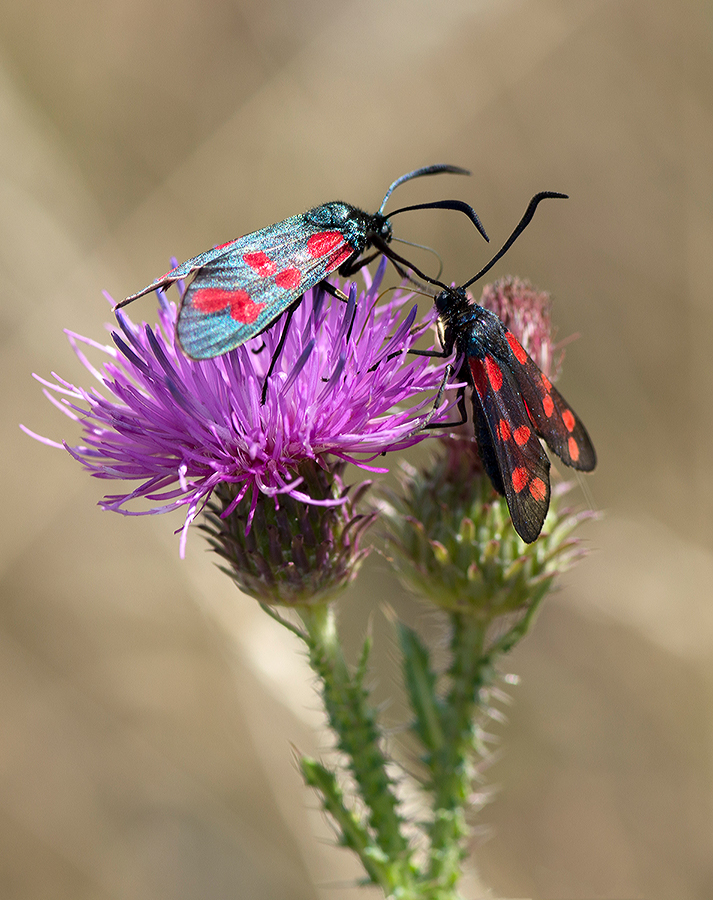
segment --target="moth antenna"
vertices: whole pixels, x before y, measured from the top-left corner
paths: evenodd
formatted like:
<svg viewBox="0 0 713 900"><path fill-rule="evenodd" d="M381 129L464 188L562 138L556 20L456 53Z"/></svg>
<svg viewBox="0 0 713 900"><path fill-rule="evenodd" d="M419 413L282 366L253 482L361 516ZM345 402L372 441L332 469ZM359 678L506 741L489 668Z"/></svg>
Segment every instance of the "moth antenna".
<svg viewBox="0 0 713 900"><path fill-rule="evenodd" d="M568 195L562 193L546 191L537 194L532 198L525 212L520 221L510 236L501 248L481 270L472 278L460 287L464 289L471 285L491 269L495 264L507 251L531 221L533 217L537 207L542 200L550 198L568 199Z"/></svg>
<svg viewBox="0 0 713 900"><path fill-rule="evenodd" d="M407 211L423 209L448 209L460 211L466 214L486 241L489 242L489 238L478 216L473 207L463 201L457 200L443 200L427 203L413 205L401 208L389 213L389 219L397 214Z"/></svg>
<svg viewBox="0 0 713 900"><path fill-rule="evenodd" d="M470 171L461 167L445 164L438 164L420 168L406 174L395 180L389 187L378 210L379 215L383 214L383 211L388 200L395 188L401 184L414 178L430 175L444 173L471 175Z"/></svg>

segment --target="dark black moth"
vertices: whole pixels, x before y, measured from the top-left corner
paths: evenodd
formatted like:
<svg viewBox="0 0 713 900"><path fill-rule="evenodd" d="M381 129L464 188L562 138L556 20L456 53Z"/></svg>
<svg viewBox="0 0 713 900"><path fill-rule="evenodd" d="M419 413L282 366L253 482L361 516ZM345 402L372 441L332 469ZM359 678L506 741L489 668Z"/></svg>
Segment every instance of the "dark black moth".
<svg viewBox="0 0 713 900"><path fill-rule="evenodd" d="M582 422L498 316L467 298L466 289L485 274L504 254L531 220L539 203L545 198L567 198L563 193L542 192L533 197L521 221L500 250L472 279L455 289L435 281L442 289L434 300L438 313L438 329L443 351L411 351L446 358L455 351L460 361L456 379L471 386L475 434L483 465L496 491L505 496L515 530L525 542L532 543L541 532L550 502L550 463L539 438L567 465L580 471L592 471L596 464L595 448ZM462 418L456 423L434 423L426 426L432 428L454 427L467 421L464 386L459 389L458 406ZM449 371L436 402L437 407L453 368Z"/></svg>

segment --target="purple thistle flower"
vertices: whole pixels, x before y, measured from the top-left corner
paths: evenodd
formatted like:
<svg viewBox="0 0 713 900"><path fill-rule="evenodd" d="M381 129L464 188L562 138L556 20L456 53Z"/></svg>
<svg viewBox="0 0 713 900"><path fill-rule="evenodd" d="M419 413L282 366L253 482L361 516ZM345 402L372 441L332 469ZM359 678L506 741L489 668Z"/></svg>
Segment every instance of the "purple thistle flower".
<svg viewBox="0 0 713 900"><path fill-rule="evenodd" d="M383 453L408 447L430 435L420 431L443 377L445 362L405 355L435 320L432 311L415 327L416 307L401 316L411 294L398 291L390 302L377 305L378 291L387 264L383 259L374 279L363 269L366 288L357 299L357 285L351 284L348 303L328 302L321 288L310 289L295 313L278 363L269 381L265 405L260 405L264 379L282 330L279 325L224 356L197 362L184 355L175 338L176 307L159 292L159 326L136 326L121 312L116 313L121 332L111 332L115 347L103 345L67 330L68 339L78 357L102 388L80 388L55 375L56 384L37 377L49 399L84 429L84 443L74 446L46 439L21 426L29 435L53 447L63 447L97 478L139 482L135 488L103 497L101 507L128 515L147 515L187 507L180 548L183 556L188 527L218 486L230 486L233 501L221 513L226 518L246 497L251 499L246 526L248 531L260 496L272 498L278 507L281 494L310 505L332 506L344 503L344 497L316 497L307 492L298 468L308 460L327 470L333 458L376 472L387 471L367 464ZM83 345L98 350L109 358L97 369L85 356ZM149 509L135 509L135 501L151 501ZM413 406L403 405L425 391L425 396Z"/></svg>

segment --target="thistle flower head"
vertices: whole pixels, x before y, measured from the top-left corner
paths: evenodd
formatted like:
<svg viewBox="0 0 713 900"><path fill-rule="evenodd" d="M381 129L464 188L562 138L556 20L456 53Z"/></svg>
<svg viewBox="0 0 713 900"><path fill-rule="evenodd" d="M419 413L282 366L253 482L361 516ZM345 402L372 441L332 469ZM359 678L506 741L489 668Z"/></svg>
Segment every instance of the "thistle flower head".
<svg viewBox="0 0 713 900"><path fill-rule="evenodd" d="M506 276L492 283L484 285L479 303L496 314L507 328L515 335L541 370L552 379L556 374L562 359L555 360L554 355L553 329L551 323L551 301L549 293L534 288L529 281L512 276Z"/></svg>
<svg viewBox="0 0 713 900"><path fill-rule="evenodd" d="M278 504L264 500L257 503L251 528L247 528L247 520L252 511L248 496L235 505L236 488L228 483L219 484L208 503L206 516L200 527L208 536L209 543L224 562L221 567L241 590L265 604L302 607L327 603L354 579L369 549L360 547L360 538L374 520L374 514L360 515L355 511L361 495L368 489L370 482L363 482L355 493L345 487L342 478L345 463L339 463L326 472L311 459L298 465L298 472L313 499L338 499L343 502L333 506L302 503L289 494L282 495ZM228 516L223 515L227 508L233 509Z"/></svg>
<svg viewBox="0 0 713 900"><path fill-rule="evenodd" d="M54 446L62 446L98 479L134 483L104 497L101 507L134 516L187 508L180 549L183 554L188 526L218 487L231 501L219 504L223 519L246 500L244 526L249 532L258 502L267 498L278 507L284 496L301 503L329 507L346 503L343 493L310 492L301 468L308 461L327 471L336 462L349 462L368 470L370 461L388 451L408 447L430 435L417 430L443 376L443 364L405 354L432 322L432 314L414 328L416 308L404 311L410 295L398 292L389 302L377 304L378 290L385 268L384 260L373 280L364 269L366 288L358 297L356 285L351 285L348 303L326 302L322 288L309 290L294 315L283 348L269 382L264 406L260 401L265 377L282 331L279 324L243 346L217 358L197 362L185 356L175 340L176 307L160 294L159 326L135 326L125 314L118 312L119 332L112 332L113 348L67 331L71 346L99 386L88 390L57 377L54 383L40 379L49 398L83 429L83 443L72 446L38 438ZM84 353L87 346L105 355L104 363L96 368ZM414 407L404 404L420 394L424 395Z"/></svg>
<svg viewBox="0 0 713 900"><path fill-rule="evenodd" d="M561 484L553 489L550 507L542 535L533 544L525 544L516 533L503 498L495 493L488 479L475 463L473 442L449 441L444 454L426 471L418 471L405 463L401 465L399 492L389 492L380 504L390 556L402 581L413 591L444 609L471 615L487 624L504 614L522 611L539 602L551 587L556 575L569 569L584 552L580 542L572 537L572 532L583 519L593 517L591 512L576 512L562 504L562 498L570 486Z"/></svg>

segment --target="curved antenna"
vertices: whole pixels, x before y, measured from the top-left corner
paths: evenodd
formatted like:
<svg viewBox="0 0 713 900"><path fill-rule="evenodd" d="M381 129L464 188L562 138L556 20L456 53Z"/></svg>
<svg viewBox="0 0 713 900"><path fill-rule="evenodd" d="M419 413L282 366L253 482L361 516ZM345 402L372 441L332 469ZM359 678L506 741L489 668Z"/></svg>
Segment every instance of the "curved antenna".
<svg viewBox="0 0 713 900"><path fill-rule="evenodd" d="M553 198L568 199L568 195L562 193L546 191L537 194L532 198L522 218L510 236L501 248L489 262L472 278L461 286L462 290L466 288L482 277L485 273L491 269L494 265L508 250L533 218L536 209L539 203L544 199Z"/></svg>
<svg viewBox="0 0 713 900"><path fill-rule="evenodd" d="M489 238L478 216L473 207L463 201L457 200L443 200L427 203L414 205L401 208L389 213L389 218L402 212L423 209L432 209L436 208L445 209L449 209L464 212L469 218L486 241L489 242Z"/></svg>
<svg viewBox="0 0 713 900"><path fill-rule="evenodd" d="M448 287L440 281L429 276L424 273L413 263L396 253L391 245L387 243L376 234L372 239L373 246L381 253L389 259L402 277L414 282L413 281L403 267L408 268L421 278L428 284L435 285L447 291Z"/></svg>
<svg viewBox="0 0 713 900"><path fill-rule="evenodd" d="M459 167L446 164L437 164L420 168L404 175L394 181L387 190L377 214L382 214L385 206L393 190L401 184L414 178L446 172L448 173L470 175L472 174L469 170Z"/></svg>
<svg viewBox="0 0 713 900"><path fill-rule="evenodd" d="M391 241L402 243L431 253L439 260L439 270L436 277L439 278L442 272L443 266L443 260L436 250L430 247L413 242L393 237Z"/></svg>

